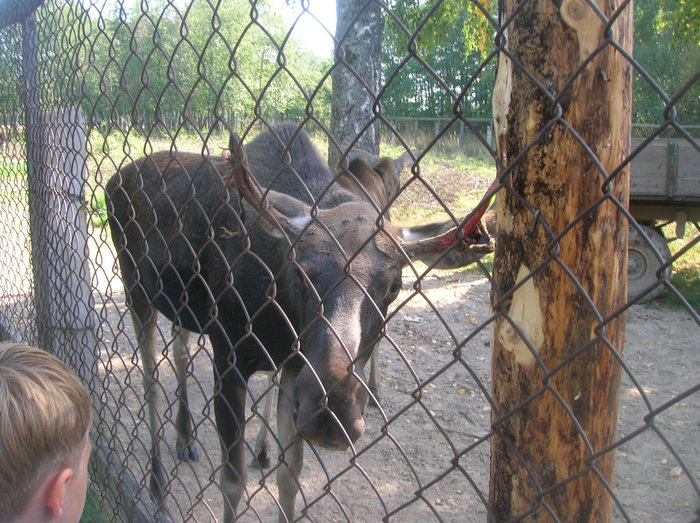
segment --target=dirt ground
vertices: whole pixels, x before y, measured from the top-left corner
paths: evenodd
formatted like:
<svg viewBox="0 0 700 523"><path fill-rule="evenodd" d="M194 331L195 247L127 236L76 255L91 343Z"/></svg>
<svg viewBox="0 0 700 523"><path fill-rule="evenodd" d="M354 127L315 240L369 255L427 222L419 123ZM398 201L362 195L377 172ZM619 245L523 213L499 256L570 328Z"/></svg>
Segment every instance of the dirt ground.
<svg viewBox="0 0 700 523"><path fill-rule="evenodd" d="M489 477L489 448L490 408L483 391L490 391L490 354L488 326L490 289L487 280L476 269L429 273L422 281L420 292L414 290L415 275L406 270L403 291L395 304L385 340L380 345L382 408L367 411L367 430L354 451L336 452L306 448L296 512L313 521L377 521L387 516L396 521L485 521ZM696 368L700 368L698 326L686 311L650 304L631 307L628 316L619 428L620 440L633 436L618 448L614 492L619 504L615 509L615 520L686 522L697 518L700 504L687 472L697 480L700 474L700 397ZM209 345L202 338L193 348L193 376L189 392L201 460L196 463L174 461L174 378L171 361L166 357L161 365L161 379L170 403L162 408L164 459L171 474L169 508L173 521L214 521L222 516L221 499L216 485L219 449L209 397L213 386ZM124 315L118 279L110 281L111 297L101 314L109 323L113 337L107 333L100 368L107 390L104 407L117 421L105 423L138 484L146 489L148 436L145 410L140 401L140 379L131 342L131 323ZM261 471L251 464L248 469L247 493L241 505L241 521L272 521L277 518L275 470ZM254 376L248 406L255 402L260 412L263 394L268 393L265 375ZM248 459L252 458L259 416L251 409L247 433ZM169 338L169 327L162 322L163 338ZM666 405L654 418L644 418ZM277 451L273 449L273 467L277 462ZM695 393L676 399L693 388Z"/></svg>
<svg viewBox="0 0 700 523"><path fill-rule="evenodd" d="M402 293L394 304L385 339L380 344L382 407L367 409L367 430L353 451L333 452L306 447L296 512L312 521L377 521L388 516L391 521L485 521L488 494L490 407L485 395L490 391L489 282L478 270L434 271L422 278L419 292L414 287L417 275L406 269ZM628 313L619 423L619 444L614 487L616 520L686 522L698 519L697 483L700 478L700 343L700 327L686 310L652 303L630 307ZM147 493L149 438L146 410L142 401L142 378L133 342L133 333L106 230L95 229L91 238L94 297L99 320L97 374L90 383L100 400L98 428L114 458L124 463L125 469L114 478L119 483L136 482L143 494ZM171 355L169 326L162 321L160 380L167 400L161 405L163 456L169 476L167 504L172 520L210 522L221 518L222 502L217 485L221 451L213 423L211 350L204 337L192 342L192 369L189 391L200 461L194 463L175 460L175 410L176 386ZM241 521L275 521L277 516L275 474L278 452L273 443L273 470L261 471L251 465L248 469L247 491L241 506ZM247 431L247 458L251 460L263 395L269 392L264 374L251 379ZM12 249L7 245L0 251L5 269L0 275L1 289L15 289L18 281L31 277L31 269L18 275ZM1 306L19 301L4 291ZM14 239L21 245L27 240L13 228Z"/></svg>

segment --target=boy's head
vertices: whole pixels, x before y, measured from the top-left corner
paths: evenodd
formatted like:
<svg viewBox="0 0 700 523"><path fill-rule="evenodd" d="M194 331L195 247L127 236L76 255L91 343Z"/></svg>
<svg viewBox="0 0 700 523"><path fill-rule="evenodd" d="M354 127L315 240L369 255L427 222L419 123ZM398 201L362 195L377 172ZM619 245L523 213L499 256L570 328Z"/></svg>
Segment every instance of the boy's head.
<svg viewBox="0 0 700 523"><path fill-rule="evenodd" d="M87 391L71 370L56 357L42 350L15 343L0 343L0 521L78 521L84 504L87 479L87 463L90 451L88 437L91 420L91 405Z"/></svg>

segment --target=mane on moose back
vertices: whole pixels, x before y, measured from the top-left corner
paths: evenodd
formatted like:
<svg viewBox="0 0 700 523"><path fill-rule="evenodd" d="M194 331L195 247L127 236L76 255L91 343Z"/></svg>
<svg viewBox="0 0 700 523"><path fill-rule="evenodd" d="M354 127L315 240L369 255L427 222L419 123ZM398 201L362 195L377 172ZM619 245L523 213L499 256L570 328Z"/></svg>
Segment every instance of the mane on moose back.
<svg viewBox="0 0 700 523"><path fill-rule="evenodd" d="M413 163L412 153L406 153L396 160L375 157L365 152L353 149L347 154L348 169L332 174L325 161L320 155L308 135L295 124L287 122L277 125L255 137L246 148L249 167L258 182L265 188L292 196L307 205L322 208L331 208L352 201L373 201L378 210L383 210L399 189L399 171Z"/></svg>

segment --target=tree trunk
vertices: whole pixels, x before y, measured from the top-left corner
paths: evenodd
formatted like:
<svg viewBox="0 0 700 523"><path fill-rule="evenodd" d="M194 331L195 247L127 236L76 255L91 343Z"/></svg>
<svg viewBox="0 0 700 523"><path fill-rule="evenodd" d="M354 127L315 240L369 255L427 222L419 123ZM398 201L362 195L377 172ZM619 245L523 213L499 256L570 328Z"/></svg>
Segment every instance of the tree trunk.
<svg viewBox="0 0 700 523"><path fill-rule="evenodd" d="M499 192L497 208L497 243L493 273L492 309L497 316L493 324L492 345L493 395L490 500L491 520L504 521L527 515L529 520L604 521L611 520L614 452L609 449L616 439L620 368L616 358L622 354L625 318L615 314L626 302L626 273L627 221L619 207L628 205L629 168L619 170L608 186L604 179L618 167L630 151L632 68L620 52L608 44L587 63L583 63L606 37L603 22L585 0L564 0L560 2L504 0L502 18L505 22L516 11L505 30L506 48L513 60L501 52L493 100L500 175L507 189ZM632 8L628 4L613 25L613 39L631 54L632 38ZM609 19L613 14L613 0L596 0L599 9Z"/></svg>
<svg viewBox="0 0 700 523"><path fill-rule="evenodd" d="M341 158L349 148L355 147L379 155L379 122L373 119L381 77L381 47L384 25L384 19L380 7L377 3L364 0L336 0L337 21L336 26L336 64L332 79L331 129L332 137L329 146L329 165L333 171Z"/></svg>

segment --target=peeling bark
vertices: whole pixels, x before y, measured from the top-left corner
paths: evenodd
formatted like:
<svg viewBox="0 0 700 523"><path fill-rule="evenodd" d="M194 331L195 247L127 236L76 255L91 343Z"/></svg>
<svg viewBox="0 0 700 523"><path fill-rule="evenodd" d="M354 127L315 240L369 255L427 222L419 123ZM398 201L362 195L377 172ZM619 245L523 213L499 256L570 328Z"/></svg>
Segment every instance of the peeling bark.
<svg viewBox="0 0 700 523"><path fill-rule="evenodd" d="M624 316L604 325L605 342L599 336L602 322L626 303L627 222L610 198L594 205L603 195L604 178L624 160L630 147L632 69L621 54L608 44L589 63L584 63L603 40L604 22L585 0L523 2L504 0L503 20L518 10L507 29L507 49L516 60L501 55L494 94L494 115L498 151L507 190L499 194L492 308L499 315L492 325L494 424L496 434L492 440L490 502L493 520L502 521L526 515L534 520L608 521L612 518L612 498L605 485L613 482L614 452L592 458L615 442L620 370L611 347L623 353ZM615 40L631 53L632 13L629 5L613 25ZM627 206L629 181L627 168L613 180L612 196ZM615 9L611 0L597 0L598 9L609 19ZM567 122L588 145L583 146L562 122ZM558 122L542 133L553 119ZM527 148L516 164L511 162Z"/></svg>

